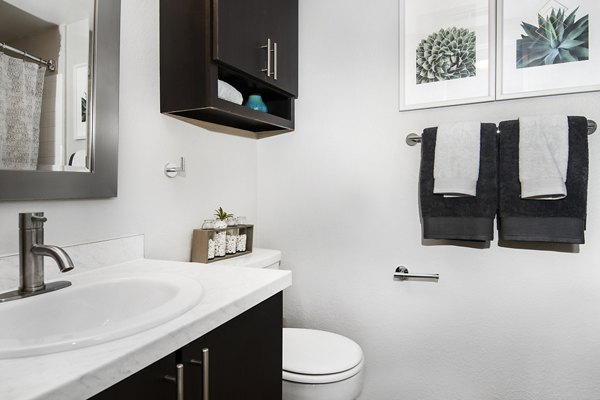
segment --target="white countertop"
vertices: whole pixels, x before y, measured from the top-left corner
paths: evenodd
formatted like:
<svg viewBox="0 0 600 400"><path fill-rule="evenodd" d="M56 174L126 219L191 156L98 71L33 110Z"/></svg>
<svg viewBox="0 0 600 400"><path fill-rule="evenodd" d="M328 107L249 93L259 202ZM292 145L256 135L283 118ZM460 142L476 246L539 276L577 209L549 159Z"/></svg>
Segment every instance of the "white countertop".
<svg viewBox="0 0 600 400"><path fill-rule="evenodd" d="M204 289L203 297L198 305L175 319L141 333L117 340L80 349L40 356L0 360L0 399L20 400L29 399L60 400L80 400L94 395L149 365L217 327L291 285L291 272L287 271L250 268L220 265L142 259L92 271L84 274L104 276L114 268L121 272L143 272L148 271L176 273L198 280Z"/></svg>

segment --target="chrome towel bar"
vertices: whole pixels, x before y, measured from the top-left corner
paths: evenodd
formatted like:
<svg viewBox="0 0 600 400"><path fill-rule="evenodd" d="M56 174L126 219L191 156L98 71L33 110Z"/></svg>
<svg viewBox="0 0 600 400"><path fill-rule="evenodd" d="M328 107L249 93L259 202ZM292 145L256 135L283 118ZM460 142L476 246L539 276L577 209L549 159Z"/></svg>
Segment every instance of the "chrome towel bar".
<svg viewBox="0 0 600 400"><path fill-rule="evenodd" d="M400 267L397 267L394 274L394 278L396 278L399 280L406 280L412 278L430 279L439 280L439 274L417 274L409 273L408 269L407 268L403 266L398 266Z"/></svg>
<svg viewBox="0 0 600 400"><path fill-rule="evenodd" d="M405 141L407 145L411 146L415 146L417 144L421 143L421 136L415 133L409 133L406 137ZM587 119L588 131L588 135L590 135L596 132L597 128L597 124L595 121Z"/></svg>

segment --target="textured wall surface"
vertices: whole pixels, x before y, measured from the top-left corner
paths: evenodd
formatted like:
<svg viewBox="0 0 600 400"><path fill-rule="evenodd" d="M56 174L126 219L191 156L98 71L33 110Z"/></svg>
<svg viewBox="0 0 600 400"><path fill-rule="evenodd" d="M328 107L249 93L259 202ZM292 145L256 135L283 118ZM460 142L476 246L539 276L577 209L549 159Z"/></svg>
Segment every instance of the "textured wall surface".
<svg viewBox="0 0 600 400"><path fill-rule="evenodd" d="M18 250L17 213L27 211L45 211L49 220L46 226L46 242L60 245L80 243L139 233L145 233L147 257L189 261L192 229L199 226L220 205L234 213L247 216L250 222L256 222L256 141L209 131L159 114L159 61L158 0L122 0L119 168L119 198L104 200L22 202L0 202L0 254L13 253ZM178 162L180 156L186 156L187 168L186 178L167 179L163 173L163 166L168 162Z"/></svg>
<svg viewBox="0 0 600 400"><path fill-rule="evenodd" d="M338 0L304 0L300 2L300 92L295 133L259 141L258 191L260 246L282 249L284 267L293 270L294 283L286 297L286 321L289 325L323 328L347 335L362 345L366 355L366 386L361 400L598 400L600 396L600 247L599 175L600 137L590 137L591 153L587 243L576 253L499 247L496 240L489 249L422 245L417 193L420 148L405 145L405 134L444 122L477 118L493 123L523 114L566 113L600 120L600 94L592 93L398 113L398 1L392 0L369 2ZM441 273L440 282L394 282L391 273L402 263L414 272Z"/></svg>

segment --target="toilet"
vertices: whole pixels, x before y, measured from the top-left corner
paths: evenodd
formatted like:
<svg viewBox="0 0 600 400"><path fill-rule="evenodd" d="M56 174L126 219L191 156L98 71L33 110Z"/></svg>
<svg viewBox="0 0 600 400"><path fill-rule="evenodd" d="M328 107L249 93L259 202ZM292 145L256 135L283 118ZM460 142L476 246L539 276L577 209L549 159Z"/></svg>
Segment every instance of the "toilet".
<svg viewBox="0 0 600 400"><path fill-rule="evenodd" d="M362 350L359 345L350 339L338 334L321 330L294 328L283 328L283 400L355 400L361 392L363 384L363 373L364 359ZM251 254L216 262L215 264L258 268L279 269L281 258L281 252L277 250L259 249L255 248Z"/></svg>

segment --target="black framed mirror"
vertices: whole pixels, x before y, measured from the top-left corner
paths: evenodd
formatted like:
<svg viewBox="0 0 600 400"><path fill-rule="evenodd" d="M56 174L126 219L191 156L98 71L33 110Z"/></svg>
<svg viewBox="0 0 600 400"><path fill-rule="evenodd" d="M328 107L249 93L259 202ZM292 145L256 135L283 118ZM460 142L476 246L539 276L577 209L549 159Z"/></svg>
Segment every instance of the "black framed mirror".
<svg viewBox="0 0 600 400"><path fill-rule="evenodd" d="M68 136L79 140L77 144L85 149L63 151L62 162L58 162L58 166L42 166L40 161L31 168L0 169L0 200L82 199L87 198L103 198L116 197L117 193L119 109L119 63L120 41L120 0L91 0L94 13L93 29L89 35L90 67L81 68L81 64L76 64L69 69L67 75L75 77L87 75L89 80L78 86L72 83L68 90L75 94L65 101L65 109L71 104L78 108L73 113L77 119ZM35 54L20 54L23 61L33 61ZM83 153L79 167L73 164L76 153ZM5 53L17 58L19 54L11 54L10 50L16 50L16 46L6 46ZM8 0L9 6L20 5L27 0ZM38 64L48 61L39 57ZM55 0L62 5L68 0ZM76 122L82 123L78 133ZM81 95L77 98L77 90L86 95ZM2 116L0 111L0 123L4 123ZM43 122L43 113L39 120ZM50 70L50 63L45 64ZM40 151L39 161L42 155ZM78 75L77 66L80 70Z"/></svg>

